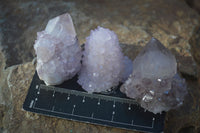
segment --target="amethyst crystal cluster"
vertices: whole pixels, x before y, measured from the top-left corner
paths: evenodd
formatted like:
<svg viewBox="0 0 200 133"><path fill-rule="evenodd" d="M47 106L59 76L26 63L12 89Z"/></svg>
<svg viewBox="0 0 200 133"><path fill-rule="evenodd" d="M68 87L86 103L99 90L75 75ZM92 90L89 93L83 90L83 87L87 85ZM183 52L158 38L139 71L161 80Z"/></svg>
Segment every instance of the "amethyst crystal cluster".
<svg viewBox="0 0 200 133"><path fill-rule="evenodd" d="M40 79L44 80L44 82L48 85L54 85L59 84L66 80L71 78L79 71L81 67L81 62L80 64L82 54L78 42L76 35L75 29L70 15L68 14L64 14L62 15L57 17L50 20L47 25L45 30L37 33L37 39L35 42L34 48L36 52L37 58L37 65L36 69L38 73Z"/></svg>
<svg viewBox="0 0 200 133"><path fill-rule="evenodd" d="M100 27L99 26L96 30L92 31L91 32L90 36L87 38L85 46L85 50L83 53L83 62L81 71L79 77L78 83L87 91L92 93L93 92L99 92L106 91L110 90L111 87L117 86L119 82L127 79L129 75L132 71L132 61L127 58L129 57L124 57L122 53L120 48L119 43L117 36L114 32L104 28Z"/></svg>
<svg viewBox="0 0 200 133"><path fill-rule="evenodd" d="M164 47L156 38L152 38L149 42L139 54L135 59L133 63L133 72L128 79L121 88L121 91L125 93L128 97L136 99L140 104L144 108L154 113L159 113L163 111L167 111L172 108L174 108L182 104L185 94L187 93L185 80L180 78L177 72L177 65L176 60L169 50Z"/></svg>
<svg viewBox="0 0 200 133"><path fill-rule="evenodd" d="M135 99L146 109L154 113L158 113L164 111L177 107L182 104L185 94L187 93L185 81L177 74L177 65L175 57L171 54L169 50L164 47L159 41L154 38L149 42L136 58L133 62L127 57L122 54L117 35L112 31L108 29L100 27L92 31L89 37L86 38L85 51L82 52L79 46L74 26L70 15L66 13L51 20L48 23L45 30L37 34L37 39L35 42L34 48L37 56L37 65L36 69L40 79L44 81L48 85L56 85L62 83L62 82L71 78L77 74L79 75L78 83L89 93L98 92L103 92L111 90L111 88L117 86L121 82L125 82L120 89L124 93L129 97Z"/></svg>

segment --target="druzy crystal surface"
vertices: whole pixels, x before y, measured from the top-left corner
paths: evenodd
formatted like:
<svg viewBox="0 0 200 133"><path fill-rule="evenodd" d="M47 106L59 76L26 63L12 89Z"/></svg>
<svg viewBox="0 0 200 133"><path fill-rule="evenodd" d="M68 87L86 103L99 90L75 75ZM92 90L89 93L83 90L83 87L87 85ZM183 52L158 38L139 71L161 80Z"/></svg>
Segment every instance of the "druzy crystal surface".
<svg viewBox="0 0 200 133"><path fill-rule="evenodd" d="M37 65L36 69L38 73L40 79L45 81L44 82L48 85L56 85L61 83L66 80L71 78L80 70L81 64L81 56L82 56L81 52L76 35L75 29L73 24L71 16L67 13L62 15L61 15L50 20L47 25L44 31L38 32L37 35L37 39L35 42L34 48L37 56Z"/></svg>
<svg viewBox="0 0 200 133"><path fill-rule="evenodd" d="M98 27L98 28L92 31L89 37L87 37L85 46L85 50L83 54L84 55L83 60L81 71L79 75L79 79L78 82L86 91L90 93L95 92L104 92L109 90L113 87L117 86L119 82L124 81L125 81L132 72L132 61L127 57L123 56L119 43L117 36L114 32L108 29L100 27Z"/></svg>
<svg viewBox="0 0 200 133"><path fill-rule="evenodd" d="M121 91L125 93L128 97L136 99L140 104L144 108L154 113L159 113L163 111L167 111L170 109L175 108L182 104L184 99L185 94L187 94L186 85L185 80L181 78L177 73L177 65L176 60L169 50L164 47L156 38L152 38L147 44L144 48L135 59L133 62L133 71L128 79L121 88Z"/></svg>

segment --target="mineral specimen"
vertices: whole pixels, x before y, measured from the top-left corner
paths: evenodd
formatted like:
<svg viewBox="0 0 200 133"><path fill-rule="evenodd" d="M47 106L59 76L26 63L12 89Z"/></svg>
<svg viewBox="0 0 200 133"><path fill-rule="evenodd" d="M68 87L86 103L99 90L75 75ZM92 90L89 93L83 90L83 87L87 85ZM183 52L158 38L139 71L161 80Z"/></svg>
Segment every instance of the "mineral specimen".
<svg viewBox="0 0 200 133"><path fill-rule="evenodd" d="M186 84L184 79L181 79L177 73L177 65L176 60L169 50L164 47L156 38L152 38L145 47L139 54L136 58L133 63L133 71L128 79L120 89L129 97L136 99L140 103L142 107L154 113L160 113L163 111L167 111L173 108L177 107L183 103L184 97L187 93Z"/></svg>
<svg viewBox="0 0 200 133"><path fill-rule="evenodd" d="M124 57L121 51L121 50L117 36L114 32L108 29L100 27L98 27L98 28L92 31L89 37L87 37L86 41L85 48L82 67L80 72L79 77L78 83L83 86L81 87L90 93L95 92L104 92L109 90L113 87L117 86L120 81L125 81L132 72L132 61L127 58L129 57Z"/></svg>
<svg viewBox="0 0 200 133"><path fill-rule="evenodd" d="M40 79L45 81L44 82L48 85L56 85L61 83L66 80L71 78L80 70L81 64L81 58L82 54L78 42L76 35L75 29L70 15L68 13L61 15L50 20L47 25L45 30L37 33L37 39L35 42L34 48L36 52L37 58L37 65L36 69L38 73Z"/></svg>

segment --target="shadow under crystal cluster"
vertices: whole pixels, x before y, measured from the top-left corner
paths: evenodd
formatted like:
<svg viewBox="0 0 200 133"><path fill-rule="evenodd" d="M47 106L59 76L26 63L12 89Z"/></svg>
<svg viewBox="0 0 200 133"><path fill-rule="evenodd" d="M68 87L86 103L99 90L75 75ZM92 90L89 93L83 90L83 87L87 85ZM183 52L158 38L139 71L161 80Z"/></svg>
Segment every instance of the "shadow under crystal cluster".
<svg viewBox="0 0 200 133"><path fill-rule="evenodd" d="M185 80L180 78L180 77L177 73L177 63L175 58L168 49L163 46L156 38L152 38L144 48L135 59L133 63L133 72L128 79L121 88L121 91L127 95L128 97L136 99L140 104L144 108L154 113L160 113L163 111L168 111L169 109L177 107L182 104L185 94L187 93Z"/></svg>

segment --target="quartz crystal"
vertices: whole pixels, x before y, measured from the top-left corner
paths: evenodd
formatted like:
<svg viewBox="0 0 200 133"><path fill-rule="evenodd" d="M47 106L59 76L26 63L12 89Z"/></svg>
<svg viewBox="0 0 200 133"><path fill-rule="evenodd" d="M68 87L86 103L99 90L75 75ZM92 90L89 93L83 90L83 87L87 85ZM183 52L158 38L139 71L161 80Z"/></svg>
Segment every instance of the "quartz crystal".
<svg viewBox="0 0 200 133"><path fill-rule="evenodd" d="M95 92L104 92L109 90L113 87L117 86L119 82L124 81L125 81L132 72L132 61L127 57L123 56L119 43L117 36L114 32L108 29L100 27L98 27L98 28L92 31L89 37L87 37L86 41L85 48L82 67L80 72L79 77L78 83L83 86L81 87L90 93Z"/></svg>
<svg viewBox="0 0 200 133"><path fill-rule="evenodd" d="M139 102L142 107L154 113L160 113L163 111L167 111L170 109L177 107L183 103L184 97L187 92L185 80L180 78L180 77L177 73L177 65L176 60L169 50L164 47L156 38L152 38L147 44L144 48L135 59L133 62L133 71L128 79L120 89L129 97L135 99Z"/></svg>
<svg viewBox="0 0 200 133"><path fill-rule="evenodd" d="M73 24L71 16L67 13L62 15L61 15L50 20L47 25L44 31L38 32L37 35L37 39L35 42L34 48L37 56L37 65L36 69L38 73L40 79L45 81L44 82L48 85L56 85L61 83L66 80L71 78L78 72L79 72L81 65L81 58L82 54L78 42L76 35L75 29Z"/></svg>

